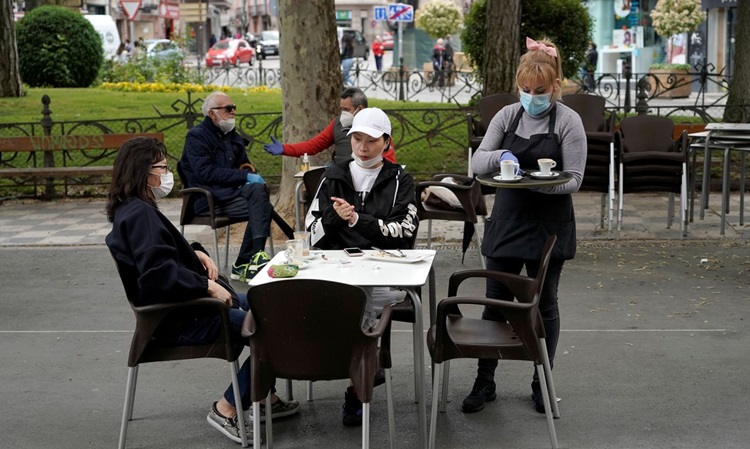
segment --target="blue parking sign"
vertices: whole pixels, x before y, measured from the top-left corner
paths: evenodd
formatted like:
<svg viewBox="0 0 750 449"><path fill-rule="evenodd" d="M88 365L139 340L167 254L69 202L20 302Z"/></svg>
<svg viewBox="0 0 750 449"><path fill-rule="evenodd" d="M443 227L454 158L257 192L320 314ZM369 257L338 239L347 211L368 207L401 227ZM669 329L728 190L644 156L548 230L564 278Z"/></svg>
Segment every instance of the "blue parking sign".
<svg viewBox="0 0 750 449"><path fill-rule="evenodd" d="M387 9L385 6L377 6L375 7L374 8L374 19L379 21L388 20Z"/></svg>
<svg viewBox="0 0 750 449"><path fill-rule="evenodd" d="M413 6L407 4L398 3L394 4L390 4L388 7L388 19L392 21L413 22L414 18L414 13Z"/></svg>

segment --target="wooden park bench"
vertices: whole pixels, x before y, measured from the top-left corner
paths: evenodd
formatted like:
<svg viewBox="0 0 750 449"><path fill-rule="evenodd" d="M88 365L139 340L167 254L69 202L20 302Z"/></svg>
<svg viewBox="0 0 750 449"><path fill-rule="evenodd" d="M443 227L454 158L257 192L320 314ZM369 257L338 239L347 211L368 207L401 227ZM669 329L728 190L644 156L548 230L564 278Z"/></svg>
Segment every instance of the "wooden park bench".
<svg viewBox="0 0 750 449"><path fill-rule="evenodd" d="M63 135L12 137L0 137L0 179L5 179L18 186L33 186L35 193L37 187L45 186L44 197L49 199L56 196L55 183L64 185L65 195L68 195L69 180L76 184L81 179L111 175L113 168L112 163L114 154L124 142L135 137L143 137L154 138L163 143L165 138L162 133L133 133L129 134ZM107 165L101 165L103 160ZM62 154L57 158L55 154Z"/></svg>

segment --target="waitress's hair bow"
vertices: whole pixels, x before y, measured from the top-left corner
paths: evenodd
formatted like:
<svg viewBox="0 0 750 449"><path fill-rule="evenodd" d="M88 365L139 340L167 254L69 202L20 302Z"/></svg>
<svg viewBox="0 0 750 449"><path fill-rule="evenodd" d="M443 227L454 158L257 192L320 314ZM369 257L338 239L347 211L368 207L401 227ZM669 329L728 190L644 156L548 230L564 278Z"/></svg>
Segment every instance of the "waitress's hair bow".
<svg viewBox="0 0 750 449"><path fill-rule="evenodd" d="M553 57L557 57L558 55L556 48L548 46L542 43L540 43L526 36L526 48L529 50L537 50L542 51L549 55Z"/></svg>

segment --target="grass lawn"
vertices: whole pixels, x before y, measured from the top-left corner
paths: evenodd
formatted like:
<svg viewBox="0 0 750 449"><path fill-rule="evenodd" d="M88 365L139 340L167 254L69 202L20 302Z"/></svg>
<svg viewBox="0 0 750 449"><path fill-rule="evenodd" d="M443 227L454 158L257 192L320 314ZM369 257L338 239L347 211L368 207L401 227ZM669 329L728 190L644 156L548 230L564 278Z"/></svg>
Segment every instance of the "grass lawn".
<svg viewBox="0 0 750 449"><path fill-rule="evenodd" d="M52 116L55 121L112 119L125 118L153 117L157 115L154 106L164 114L172 114L171 104L177 100L187 100L187 93L124 92L112 91L94 88L32 88L27 91L25 96L20 98L0 98L0 123L13 123L40 122L42 108L41 97L46 94L51 98L50 108L53 112ZM282 108L282 98L280 92L262 92L246 94L235 92L229 94L238 107L238 113L262 112L279 112ZM435 108L450 108L451 104L437 103L414 103L372 99L368 105L388 109ZM192 94L194 98L205 98L205 93Z"/></svg>

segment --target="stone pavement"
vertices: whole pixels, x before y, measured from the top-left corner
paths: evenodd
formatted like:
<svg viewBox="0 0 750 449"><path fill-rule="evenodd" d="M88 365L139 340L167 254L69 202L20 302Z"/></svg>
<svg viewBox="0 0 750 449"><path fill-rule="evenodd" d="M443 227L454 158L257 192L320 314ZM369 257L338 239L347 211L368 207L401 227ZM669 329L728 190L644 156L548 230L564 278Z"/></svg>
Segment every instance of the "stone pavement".
<svg viewBox="0 0 750 449"><path fill-rule="evenodd" d="M106 219L103 200L63 200L51 202L8 200L0 204L0 246L79 245L101 245L111 226ZM625 194L623 228L619 233L615 231L610 234L600 226L600 197L599 193L579 192L574 195L577 223L578 239L582 241L621 240L682 240L679 224L679 211L672 228L667 228L667 195L657 194ZM734 193L731 198L725 237L720 235L720 195L712 193L704 221L698 218L697 203L694 221L689 224L688 235L684 240L743 239L750 238L750 223L739 224L739 194ZM438 245L455 245L461 242L463 223L435 221L433 225L433 244ZM181 199L167 199L160 204L161 211L177 226L179 222ZM186 231L187 240L196 240L206 243L212 243L210 229L202 226L187 226ZM426 244L427 224L422 223L417 244L421 246ZM488 196L488 206L491 210L492 196ZM679 205L678 196L675 201Z"/></svg>
<svg viewBox="0 0 750 449"><path fill-rule="evenodd" d="M733 206L726 238L719 238L716 212L708 211L706 220L693 222L688 239L681 239L679 229L665 229L666 199L659 196L627 195L624 229L616 241L597 228L599 196L583 193L575 195L579 224L579 250L575 259L566 263L560 286L561 332L554 373L562 417L555 422L561 449L701 449L706 448L737 449L750 447L747 370L750 344L747 323L750 318L750 253L746 227L737 225L737 209ZM5 408L0 421L0 448L112 448L117 441L125 387L127 355L134 321L109 253L102 242L109 227L102 212L103 201L70 201L24 204L7 200L0 208L0 397ZM144 365L140 370L134 413L128 435L127 448L239 448L207 425L205 417L211 402L217 400L230 378L222 361L202 360ZM476 362L462 359L451 364L448 412L438 417L438 448L546 448L549 444L544 416L533 412L529 397L530 363L502 363L497 372L498 398L479 414L461 414L459 405L472 386ZM300 415L274 423L274 441L279 448L351 448L360 446L360 430L342 427L340 415L346 381L316 382L314 402L304 401L304 383L294 382L295 397L302 400ZM394 323L393 344L397 448L417 448L411 333L409 325ZM435 262L438 299L446 294L448 276L457 269L478 267L475 248L461 265L460 227L436 223L434 232L439 249ZM372 406L371 448L387 448L384 388L378 388ZM179 201L167 200L162 207L173 221L179 213ZM187 237L210 243L209 234L197 226ZM469 283L465 295L483 295L483 283ZM464 312L475 316L480 310L470 309ZM432 400L428 383L426 405Z"/></svg>

